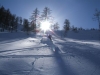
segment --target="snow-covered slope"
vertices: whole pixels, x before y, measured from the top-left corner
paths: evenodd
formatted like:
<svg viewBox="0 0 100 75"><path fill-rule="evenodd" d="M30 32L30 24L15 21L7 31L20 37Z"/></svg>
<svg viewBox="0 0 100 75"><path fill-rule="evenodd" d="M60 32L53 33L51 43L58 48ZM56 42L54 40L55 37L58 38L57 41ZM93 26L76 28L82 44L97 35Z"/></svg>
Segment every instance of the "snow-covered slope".
<svg viewBox="0 0 100 75"><path fill-rule="evenodd" d="M100 31L96 30L81 30L76 32L74 31L69 31L66 33L63 32L65 31L55 31L56 34L60 36L74 39L83 40L100 40Z"/></svg>
<svg viewBox="0 0 100 75"><path fill-rule="evenodd" d="M78 33L72 32L74 31L69 31L66 37L61 35L63 35L63 31L55 31L57 32L52 32L53 36L52 37L52 41L51 41L45 36L42 35L44 34L40 34L34 35L35 34L26 35L26 33L22 32L7 33L7 32L0 33L0 75L100 75L100 39L99 41L100 35L99 37L100 33L99 31L79 31Z"/></svg>

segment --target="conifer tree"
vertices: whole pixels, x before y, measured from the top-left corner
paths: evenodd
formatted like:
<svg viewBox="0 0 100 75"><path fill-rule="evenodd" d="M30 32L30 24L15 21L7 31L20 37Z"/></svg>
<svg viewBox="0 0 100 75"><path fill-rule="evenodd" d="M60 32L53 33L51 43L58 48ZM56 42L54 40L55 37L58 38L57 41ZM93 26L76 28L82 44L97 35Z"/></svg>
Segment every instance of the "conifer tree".
<svg viewBox="0 0 100 75"><path fill-rule="evenodd" d="M28 32L26 33L29 34L29 21L26 19L23 20L24 31Z"/></svg>
<svg viewBox="0 0 100 75"><path fill-rule="evenodd" d="M42 20L49 20L51 16L50 17L51 12L50 8L46 7L45 7L43 11L41 16Z"/></svg>
<svg viewBox="0 0 100 75"><path fill-rule="evenodd" d="M39 10L36 8L33 12L31 18L30 18L31 20L31 24L33 28L33 30L36 30L38 19L39 21ZM34 25L34 26L33 27L33 25Z"/></svg>
<svg viewBox="0 0 100 75"><path fill-rule="evenodd" d="M67 31L70 29L70 23L68 19L65 19L64 24L64 30Z"/></svg>
<svg viewBox="0 0 100 75"><path fill-rule="evenodd" d="M100 12L97 8L94 15L94 18L93 19L98 21L99 25L99 31L100 29Z"/></svg>
<svg viewBox="0 0 100 75"><path fill-rule="evenodd" d="M59 25L57 21L53 26L54 30L58 30L59 29Z"/></svg>

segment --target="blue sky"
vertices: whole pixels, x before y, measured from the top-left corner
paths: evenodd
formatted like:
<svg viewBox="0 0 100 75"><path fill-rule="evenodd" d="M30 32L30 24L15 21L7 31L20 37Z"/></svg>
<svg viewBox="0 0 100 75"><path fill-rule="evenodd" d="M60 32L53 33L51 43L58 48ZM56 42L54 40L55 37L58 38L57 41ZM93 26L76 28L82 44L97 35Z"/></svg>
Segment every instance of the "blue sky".
<svg viewBox="0 0 100 75"><path fill-rule="evenodd" d="M69 20L72 26L73 25L77 27L82 27L87 29L88 28L98 28L99 26L98 27L98 23L97 21L93 21L92 17L93 18L94 16L93 15L95 12L96 7L99 11L100 9L100 0L0 0L0 5L3 5L6 9L9 8L12 14L16 14L17 16L21 16L21 17L29 19L32 14L33 10L36 8L38 8L40 12L42 12L44 8L44 7L48 7L52 10L52 14L51 14L54 18L56 23L57 22L58 22L60 26L61 30L64 24L64 20L66 19L70 19Z"/></svg>

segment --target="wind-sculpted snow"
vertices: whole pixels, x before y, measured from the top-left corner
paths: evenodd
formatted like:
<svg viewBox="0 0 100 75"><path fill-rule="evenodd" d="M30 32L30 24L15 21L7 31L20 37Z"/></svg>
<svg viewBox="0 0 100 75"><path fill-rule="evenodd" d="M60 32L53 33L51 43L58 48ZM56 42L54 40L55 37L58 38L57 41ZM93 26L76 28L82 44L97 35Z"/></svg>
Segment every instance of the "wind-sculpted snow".
<svg viewBox="0 0 100 75"><path fill-rule="evenodd" d="M16 32L10 33L0 33L0 71L0 75L100 75L100 44L99 35L98 31L80 31L77 33L76 33L72 31L68 32L64 37L61 31L57 31L52 33L52 41L50 40L49 39L45 33L45 36L44 36L40 34L34 35L35 34L26 35L25 33L21 32L14 33Z"/></svg>

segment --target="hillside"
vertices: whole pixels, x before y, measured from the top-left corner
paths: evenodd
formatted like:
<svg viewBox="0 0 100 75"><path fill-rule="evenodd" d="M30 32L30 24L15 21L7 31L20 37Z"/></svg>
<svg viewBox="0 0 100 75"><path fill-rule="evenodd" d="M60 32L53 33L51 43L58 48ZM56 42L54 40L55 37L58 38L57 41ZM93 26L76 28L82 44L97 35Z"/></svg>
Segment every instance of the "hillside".
<svg viewBox="0 0 100 75"><path fill-rule="evenodd" d="M48 75L46 74L51 75L100 75L100 39L99 41L100 36L98 35L100 35L99 31L95 31L79 31L78 33L72 32L74 31L69 31L66 36L63 36L63 31L57 31L51 32L52 36L52 41L49 40L45 33L45 37L42 33L38 33L37 35L34 35L34 33L29 34L31 35L26 35L26 33L22 32L15 32L11 33L7 32L0 32L0 75Z"/></svg>
<svg viewBox="0 0 100 75"><path fill-rule="evenodd" d="M64 31L55 31L56 34L62 37L72 38L72 39L85 40L100 40L100 31L96 30L80 30L76 32L74 31L68 31L64 36Z"/></svg>

